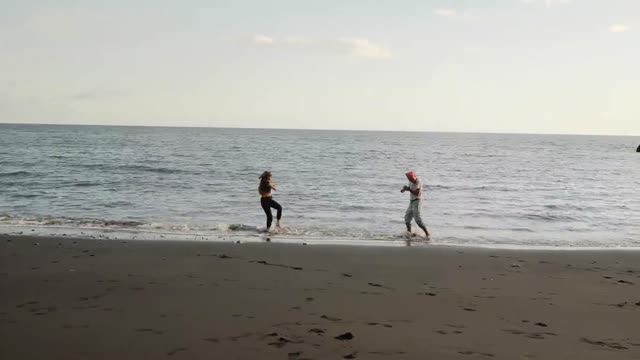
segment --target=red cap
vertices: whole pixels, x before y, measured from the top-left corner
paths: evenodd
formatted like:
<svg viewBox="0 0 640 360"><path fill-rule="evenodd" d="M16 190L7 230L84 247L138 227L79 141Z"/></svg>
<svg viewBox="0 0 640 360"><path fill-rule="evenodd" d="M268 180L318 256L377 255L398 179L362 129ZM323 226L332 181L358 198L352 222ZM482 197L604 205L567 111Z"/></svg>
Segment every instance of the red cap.
<svg viewBox="0 0 640 360"><path fill-rule="evenodd" d="M407 177L415 177L415 175L413 171L410 171L405 174Z"/></svg>

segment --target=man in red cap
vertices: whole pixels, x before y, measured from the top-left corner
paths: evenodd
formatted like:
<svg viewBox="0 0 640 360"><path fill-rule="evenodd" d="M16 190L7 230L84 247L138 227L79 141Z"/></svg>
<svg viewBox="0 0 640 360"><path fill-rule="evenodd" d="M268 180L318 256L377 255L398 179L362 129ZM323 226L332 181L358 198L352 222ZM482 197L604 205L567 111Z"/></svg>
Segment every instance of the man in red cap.
<svg viewBox="0 0 640 360"><path fill-rule="evenodd" d="M405 214L405 222L408 233L411 233L411 222L414 218L419 227L424 231L426 239L430 241L430 235L421 218L422 186L421 180L417 177L413 171L410 171L405 174L409 182L409 186L404 186L401 191L403 193L409 190L410 194L410 201L409 206Z"/></svg>

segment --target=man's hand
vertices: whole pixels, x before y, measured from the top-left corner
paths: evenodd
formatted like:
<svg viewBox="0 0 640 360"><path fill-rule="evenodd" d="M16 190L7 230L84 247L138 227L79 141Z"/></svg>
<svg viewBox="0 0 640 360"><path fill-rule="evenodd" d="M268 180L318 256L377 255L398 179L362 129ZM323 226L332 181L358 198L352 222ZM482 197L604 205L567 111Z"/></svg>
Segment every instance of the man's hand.
<svg viewBox="0 0 640 360"><path fill-rule="evenodd" d="M404 192L409 190L409 187L405 186L404 185L401 191L401 193L405 193Z"/></svg>

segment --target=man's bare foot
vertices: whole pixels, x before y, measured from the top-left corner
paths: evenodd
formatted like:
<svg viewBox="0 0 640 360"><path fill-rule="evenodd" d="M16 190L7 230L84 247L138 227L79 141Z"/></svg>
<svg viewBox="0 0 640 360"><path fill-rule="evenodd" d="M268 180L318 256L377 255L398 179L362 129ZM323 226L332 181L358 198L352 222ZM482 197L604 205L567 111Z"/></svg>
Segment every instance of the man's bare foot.
<svg viewBox="0 0 640 360"><path fill-rule="evenodd" d="M425 233L425 241L430 241L431 239L430 240L430 235L429 233Z"/></svg>

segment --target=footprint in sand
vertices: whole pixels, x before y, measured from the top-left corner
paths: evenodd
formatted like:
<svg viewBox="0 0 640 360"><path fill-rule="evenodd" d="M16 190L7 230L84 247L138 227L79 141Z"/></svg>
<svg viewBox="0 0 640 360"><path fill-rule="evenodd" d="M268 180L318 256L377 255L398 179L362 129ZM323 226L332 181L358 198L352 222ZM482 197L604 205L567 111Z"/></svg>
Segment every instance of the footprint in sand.
<svg viewBox="0 0 640 360"><path fill-rule="evenodd" d="M15 307L20 308L21 308L28 305L34 305L40 303L37 301L31 301L27 302L20 304Z"/></svg>
<svg viewBox="0 0 640 360"><path fill-rule="evenodd" d="M624 350L628 349L628 348L616 342L606 341L596 340L592 340L584 337L580 339L583 342L589 344L616 350Z"/></svg>
<svg viewBox="0 0 640 360"><path fill-rule="evenodd" d="M360 294L369 295L382 295L382 293L378 292L371 292L364 291L360 292Z"/></svg>
<svg viewBox="0 0 640 360"><path fill-rule="evenodd" d="M168 352L167 353L168 356L172 356L177 353L182 351L186 351L189 349L185 347L180 347L182 348L177 348L172 350Z"/></svg>
<svg viewBox="0 0 640 360"><path fill-rule="evenodd" d="M135 329L135 331L140 332L148 332L152 333L156 335L162 335L164 332L160 330L156 330L151 328L137 328L139 329Z"/></svg>
<svg viewBox="0 0 640 360"><path fill-rule="evenodd" d="M522 335L528 338L540 340L544 340L545 339L549 336L557 336L557 334L556 333L548 332L528 332L519 330L511 329L503 329L502 331L510 333L516 335Z"/></svg>
<svg viewBox="0 0 640 360"><path fill-rule="evenodd" d="M377 325L382 326L388 328L392 328L393 326L389 324L383 324L376 322L368 322L367 325L372 326L379 326Z"/></svg>
<svg viewBox="0 0 640 360"><path fill-rule="evenodd" d="M355 336L350 332L346 332L346 333L339 335L335 337L333 337L337 340L345 341L352 340Z"/></svg>
<svg viewBox="0 0 640 360"><path fill-rule="evenodd" d="M382 350L378 351L370 351L369 354L378 355L404 355L405 353L404 351L394 350Z"/></svg>
<svg viewBox="0 0 640 360"><path fill-rule="evenodd" d="M629 281L623 280L618 280L617 282L622 284L633 285L634 285L634 283Z"/></svg>
<svg viewBox="0 0 640 360"><path fill-rule="evenodd" d="M446 324L445 325L445 326L457 329L464 329L467 327L463 325Z"/></svg>
<svg viewBox="0 0 640 360"><path fill-rule="evenodd" d="M294 342L284 337L280 337L275 341L267 344L270 346L273 346L277 348L281 348L288 344Z"/></svg>
<svg viewBox="0 0 640 360"><path fill-rule="evenodd" d="M477 352L468 350L464 351L460 351L457 353L464 355L479 355L485 357L492 357L496 356L494 354Z"/></svg>
<svg viewBox="0 0 640 360"><path fill-rule="evenodd" d="M50 306L48 307L43 307L30 309L30 313L31 312L35 315L45 315L51 312L53 312L57 311L57 308L55 307Z"/></svg>
<svg viewBox="0 0 640 360"><path fill-rule="evenodd" d="M287 358L289 360L302 360L301 355L302 357L302 352L300 351L296 351L298 352L292 352L288 353Z"/></svg>
<svg viewBox="0 0 640 360"><path fill-rule="evenodd" d="M332 317L325 315L324 315L319 316L323 319L324 319L335 322L341 321L341 319L336 317Z"/></svg>

